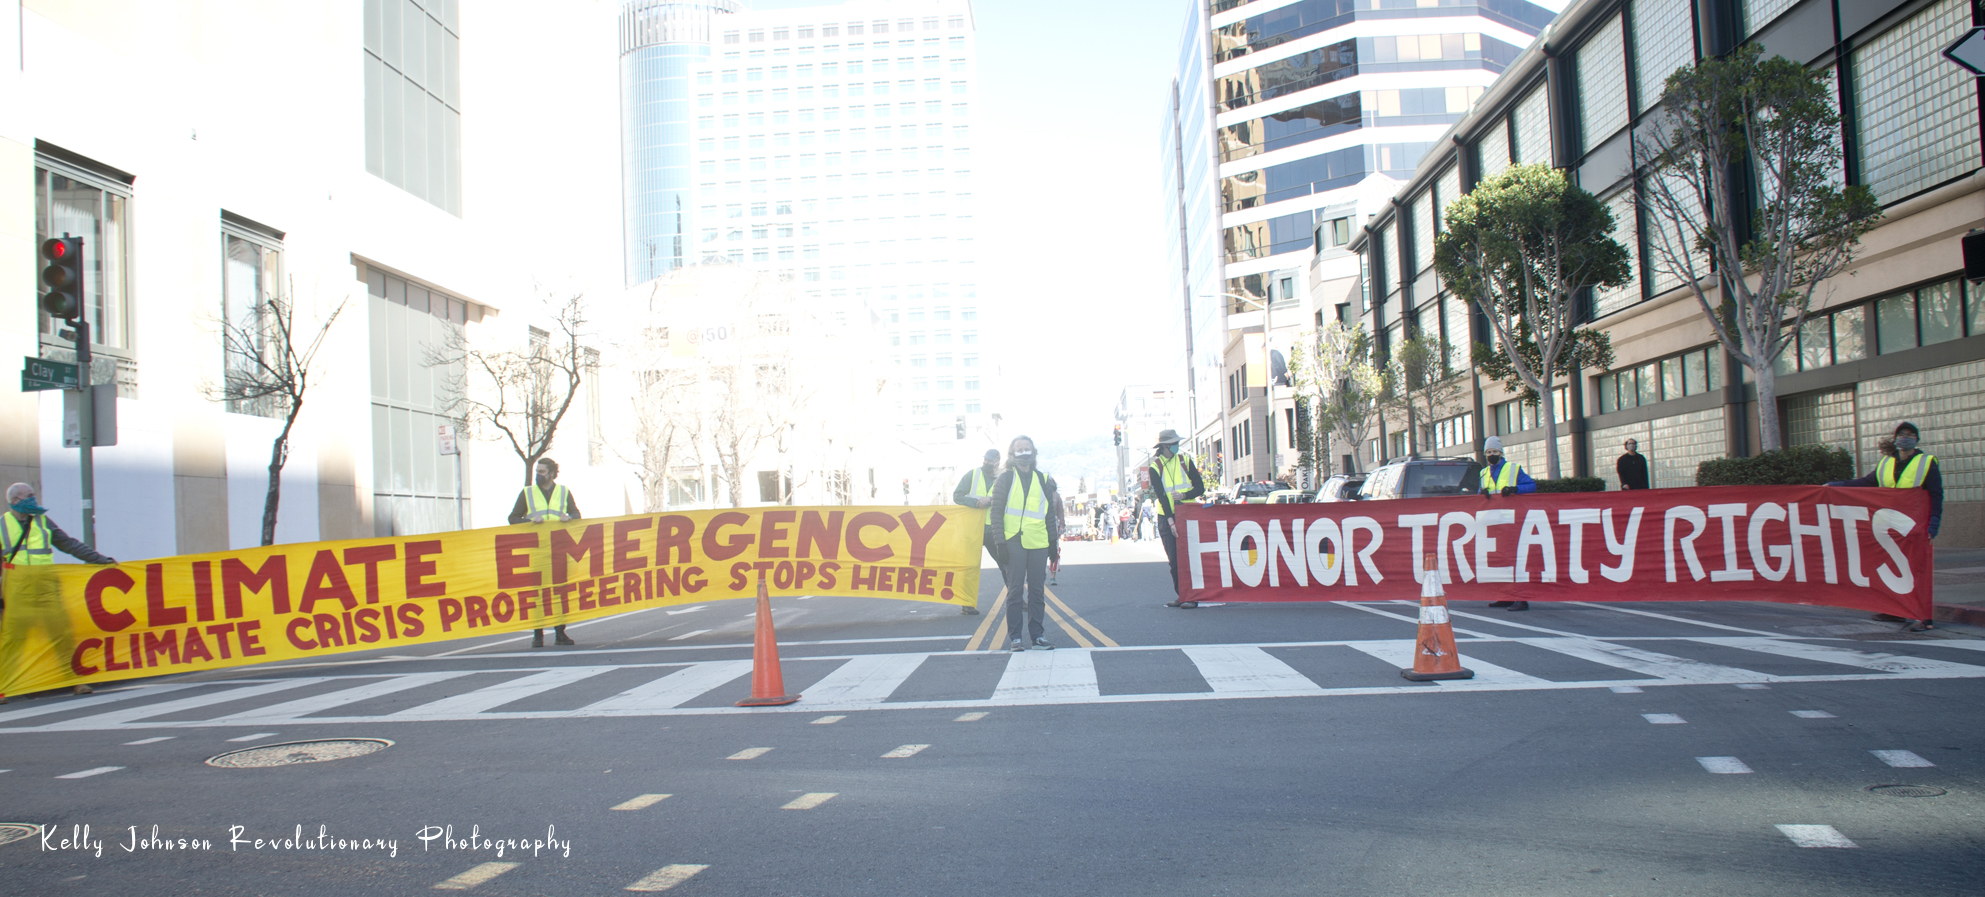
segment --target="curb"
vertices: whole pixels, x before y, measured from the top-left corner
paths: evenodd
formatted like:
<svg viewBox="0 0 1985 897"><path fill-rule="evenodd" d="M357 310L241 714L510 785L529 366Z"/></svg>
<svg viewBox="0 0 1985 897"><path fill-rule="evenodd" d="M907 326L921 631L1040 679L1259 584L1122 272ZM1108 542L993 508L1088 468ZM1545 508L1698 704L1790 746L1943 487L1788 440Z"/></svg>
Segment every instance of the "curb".
<svg viewBox="0 0 1985 897"><path fill-rule="evenodd" d="M1977 626L1985 626L1985 608L1960 605L1949 605L1939 604L1934 606L1933 619L1940 622L1952 622Z"/></svg>

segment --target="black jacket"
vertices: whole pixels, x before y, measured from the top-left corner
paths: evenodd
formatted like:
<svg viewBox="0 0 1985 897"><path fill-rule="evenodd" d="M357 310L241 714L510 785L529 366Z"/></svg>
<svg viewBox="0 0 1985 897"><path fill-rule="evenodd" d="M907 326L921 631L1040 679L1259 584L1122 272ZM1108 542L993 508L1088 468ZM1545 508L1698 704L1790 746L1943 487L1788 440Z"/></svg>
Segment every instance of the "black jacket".
<svg viewBox="0 0 1985 897"><path fill-rule="evenodd" d="M1622 454L1615 465L1623 490L1644 490L1650 488L1648 464L1645 457L1636 452Z"/></svg>
<svg viewBox="0 0 1985 897"><path fill-rule="evenodd" d="M1048 511L1047 527L1052 557L1059 558L1059 543L1065 523L1057 484L1052 477L1036 469L1037 473L1046 490ZM994 534L995 538L1003 540L1006 497L1014 485L1014 471L1009 468L1002 472L994 484L992 491L993 501L989 509L990 513L987 526Z"/></svg>

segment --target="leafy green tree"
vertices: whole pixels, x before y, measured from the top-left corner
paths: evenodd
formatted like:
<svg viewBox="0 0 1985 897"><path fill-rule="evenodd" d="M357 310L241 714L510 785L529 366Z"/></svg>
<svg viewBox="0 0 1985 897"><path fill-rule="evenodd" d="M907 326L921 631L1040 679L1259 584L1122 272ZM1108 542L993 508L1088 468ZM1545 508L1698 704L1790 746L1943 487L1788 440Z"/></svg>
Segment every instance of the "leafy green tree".
<svg viewBox="0 0 1985 897"><path fill-rule="evenodd" d="M1707 59L1669 75L1661 102L1663 114L1635 143L1636 164L1646 172L1639 205L1647 221L1653 268L1687 283L1725 350L1754 372L1762 451L1781 447L1774 363L1792 343L1820 285L1849 266L1863 236L1881 220L1875 196L1866 186L1842 186L1842 140L1837 105L1825 80L1800 64L1778 56L1762 60L1762 49L1752 43L1720 59Z"/></svg>
<svg viewBox="0 0 1985 897"><path fill-rule="evenodd" d="M1479 369L1541 406L1547 437L1547 477L1560 477L1556 408L1549 398L1560 377L1575 380L1581 368L1611 364L1610 342L1603 332L1581 328L1580 296L1585 289L1624 285L1631 272L1627 250L1611 237L1614 216L1595 197L1569 181L1564 172L1540 164L1514 167L1480 185L1448 206L1446 229L1436 240L1435 266L1445 286L1476 304L1492 325L1500 351L1478 344L1474 356Z"/></svg>

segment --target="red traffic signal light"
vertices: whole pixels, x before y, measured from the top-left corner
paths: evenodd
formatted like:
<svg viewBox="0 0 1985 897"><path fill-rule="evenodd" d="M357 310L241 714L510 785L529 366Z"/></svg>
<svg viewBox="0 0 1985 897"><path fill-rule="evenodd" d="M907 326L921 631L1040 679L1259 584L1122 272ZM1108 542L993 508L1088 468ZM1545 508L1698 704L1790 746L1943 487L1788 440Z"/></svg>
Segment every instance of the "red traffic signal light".
<svg viewBox="0 0 1985 897"><path fill-rule="evenodd" d="M82 284L82 237L65 237L47 239L41 246L41 255L48 264L41 273L42 284L49 290L41 298L41 308L51 316L74 321L80 319L83 313Z"/></svg>

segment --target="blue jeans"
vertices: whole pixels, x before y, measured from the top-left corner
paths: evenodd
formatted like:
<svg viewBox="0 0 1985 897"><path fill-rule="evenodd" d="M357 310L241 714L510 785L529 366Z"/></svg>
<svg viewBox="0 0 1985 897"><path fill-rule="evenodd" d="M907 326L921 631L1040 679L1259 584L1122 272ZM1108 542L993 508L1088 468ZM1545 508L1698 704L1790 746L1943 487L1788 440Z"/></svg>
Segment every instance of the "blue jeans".
<svg viewBox="0 0 1985 897"><path fill-rule="evenodd" d="M1003 570L1007 592L1006 621L1009 640L1020 639L1023 613L1028 622L1029 640L1043 638L1045 631L1045 587L1050 548L1023 548L1017 538L1006 544L1006 562Z"/></svg>

